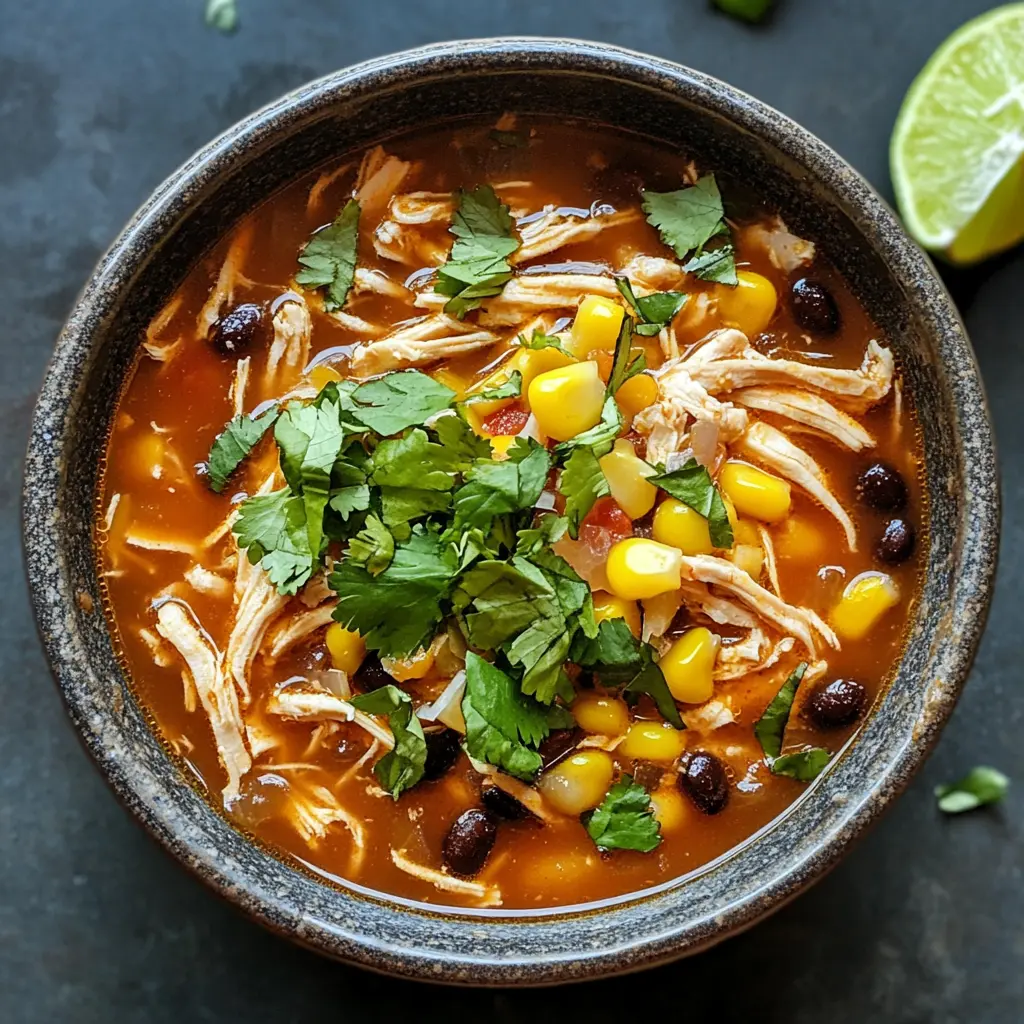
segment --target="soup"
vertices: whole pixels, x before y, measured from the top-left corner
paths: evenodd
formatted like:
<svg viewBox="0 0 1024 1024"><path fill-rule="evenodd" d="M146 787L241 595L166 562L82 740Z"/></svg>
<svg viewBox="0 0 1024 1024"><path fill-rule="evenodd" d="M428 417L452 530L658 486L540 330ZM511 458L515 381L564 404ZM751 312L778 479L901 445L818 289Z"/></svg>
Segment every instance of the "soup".
<svg viewBox="0 0 1024 1024"><path fill-rule="evenodd" d="M399 138L300 179L255 210L193 270L148 329L114 417L96 523L106 602L123 664L156 728L211 803L257 842L318 876L432 904L536 909L635 892L689 872L734 848L782 813L845 746L892 674L917 591L919 538L926 526L917 428L890 350L837 271L743 183L623 133L505 115L496 125L470 124Z"/></svg>

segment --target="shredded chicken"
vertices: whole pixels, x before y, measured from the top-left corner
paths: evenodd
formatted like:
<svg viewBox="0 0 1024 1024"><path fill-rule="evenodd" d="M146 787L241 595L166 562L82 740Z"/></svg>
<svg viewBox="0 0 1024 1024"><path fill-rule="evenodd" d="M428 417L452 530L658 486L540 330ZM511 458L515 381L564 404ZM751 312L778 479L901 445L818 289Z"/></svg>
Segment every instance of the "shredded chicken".
<svg viewBox="0 0 1024 1024"><path fill-rule="evenodd" d="M542 311L575 308L584 297L592 294L615 299L619 294L612 278L600 275L578 274L538 274L513 278L504 285L501 295L487 301L478 321L485 326L514 326L522 324Z"/></svg>
<svg viewBox="0 0 1024 1024"><path fill-rule="evenodd" d="M731 393L732 401L747 408L774 414L804 425L830 437L845 447L855 452L874 446L874 439L855 419L837 408L822 396L809 391L792 388L763 386L740 389Z"/></svg>
<svg viewBox="0 0 1024 1024"><path fill-rule="evenodd" d="M565 214L555 207L545 207L544 215L520 228L521 247L510 257L509 263L520 264L555 251L563 247L592 239L606 230L637 221L643 216L637 208L606 214L592 215L586 218Z"/></svg>
<svg viewBox="0 0 1024 1024"><path fill-rule="evenodd" d="M391 849L391 859L397 868L410 875L430 883L440 890L477 898L481 907L500 906L502 902L501 893L498 887L462 879L417 863L409 859L402 850Z"/></svg>
<svg viewBox="0 0 1024 1024"><path fill-rule="evenodd" d="M394 196L389 203L389 215L392 220L401 225L419 225L433 223L448 223L451 219L455 206L451 192L435 192L419 191Z"/></svg>
<svg viewBox="0 0 1024 1024"><path fill-rule="evenodd" d="M251 357L246 357L238 360L229 393L229 397L233 406L233 414L236 418L244 413L245 405L245 395L250 375Z"/></svg>
<svg viewBox="0 0 1024 1024"><path fill-rule="evenodd" d="M790 605L758 584L745 572L726 559L708 555L683 556L682 557L682 578L720 587L740 600L764 620L773 624L785 634L796 637L812 655L816 655L815 633L821 636L830 646L839 649L839 642L831 628L811 609Z"/></svg>
<svg viewBox="0 0 1024 1024"><path fill-rule="evenodd" d="M390 731L379 724L375 718L354 708L350 703L327 690L316 686L305 680L278 690L270 699L267 706L270 713L286 719L318 722L328 720L354 722L375 738L386 751L394 748L394 740Z"/></svg>
<svg viewBox="0 0 1024 1024"><path fill-rule="evenodd" d="M306 210L307 214L312 214L318 209L328 188L343 175L351 169L351 163L346 163L329 171L325 171L319 175L316 181L310 189L307 200Z"/></svg>
<svg viewBox="0 0 1024 1024"><path fill-rule="evenodd" d="M682 716L687 729L704 733L713 731L735 722L736 718L727 701L720 699L712 699L704 704L683 711Z"/></svg>
<svg viewBox="0 0 1024 1024"><path fill-rule="evenodd" d="M492 345L500 339L498 335L440 313L400 325L398 329L381 339L359 347L352 358L351 367L353 373L362 377L371 376L388 370L427 365L442 359L466 354Z"/></svg>
<svg viewBox="0 0 1024 1024"><path fill-rule="evenodd" d="M160 362L169 362L183 346L183 339L180 334L171 340L161 340L160 336L177 313L183 304L184 298L181 294L176 294L153 320L146 329L146 337L142 347L151 358Z"/></svg>
<svg viewBox="0 0 1024 1024"><path fill-rule="evenodd" d="M244 727L235 690L225 676L223 658L213 642L185 604L167 599L157 610L157 632L174 646L187 665L200 700L210 722L220 761L229 778L221 794L226 804L238 796L241 777L249 771L252 761L244 740Z"/></svg>
<svg viewBox="0 0 1024 1024"><path fill-rule="evenodd" d="M324 786L307 782L290 782L289 791L291 798L289 809L292 823L307 844L314 846L326 837L329 826L337 822L342 822L350 832L357 852L361 853L366 847L366 831L359 819L344 809L332 792ZM360 856L351 867L355 868L359 862ZM271 766L277 771L283 766Z"/></svg>
<svg viewBox="0 0 1024 1024"><path fill-rule="evenodd" d="M374 249L380 257L413 267L437 266L443 263L450 248L449 239L439 240L434 233L426 234L416 225L403 224L391 219L384 219L375 229L373 239Z"/></svg>
<svg viewBox="0 0 1024 1024"><path fill-rule="evenodd" d="M198 592L218 596L226 596L232 591L232 585L228 580L204 567L200 563L195 563L184 573L184 580Z"/></svg>
<svg viewBox="0 0 1024 1024"><path fill-rule="evenodd" d="M411 169L413 164L386 153L380 145L367 152L363 157L357 177L354 198L359 202L362 215L365 216L383 207L398 190Z"/></svg>
<svg viewBox="0 0 1024 1024"><path fill-rule="evenodd" d="M354 274L353 286L350 294L356 297L369 294L381 295L406 301L410 300L411 296L408 288L403 283L392 280L383 270L361 267L357 267Z"/></svg>
<svg viewBox="0 0 1024 1024"><path fill-rule="evenodd" d="M279 593L263 570L250 566L246 574L246 584L240 599L226 649L226 661L230 675L237 686L244 703L248 704L250 698L249 671L269 626L285 607L288 599ZM239 569L241 573L243 563L247 564L247 558L239 558Z"/></svg>
<svg viewBox="0 0 1024 1024"><path fill-rule="evenodd" d="M828 488L824 472L810 456L791 442L781 431L762 420L751 425L736 446L738 451L774 470L781 475L806 491L826 509L842 525L850 551L857 551L856 529L850 517Z"/></svg>
<svg viewBox="0 0 1024 1024"><path fill-rule="evenodd" d="M233 303L236 287L252 283L241 274L241 266L252 245L254 230L254 221L248 218L236 231L230 243L215 284L197 319L196 330L196 339L205 339L214 325Z"/></svg>
<svg viewBox="0 0 1024 1024"><path fill-rule="evenodd" d="M680 290L685 282L686 276L678 261L638 254L630 259L621 269L621 273L627 276L635 287L639 286L641 290L654 292L659 291Z"/></svg>
<svg viewBox="0 0 1024 1024"><path fill-rule="evenodd" d="M286 368L292 371L293 376L297 376L308 361L312 326L311 316L307 305L296 296L281 303L273 317L274 338L268 354L265 376L268 388L273 388L281 368Z"/></svg>
<svg viewBox="0 0 1024 1024"><path fill-rule="evenodd" d="M775 593L781 596L781 590L772 535L764 525L759 523L758 528L759 537L764 555L765 568L770 582Z"/></svg>
<svg viewBox="0 0 1024 1024"><path fill-rule="evenodd" d="M126 532L124 538L125 543L133 547L151 551L175 552L190 555L195 555L197 551L197 545L190 540L164 533L145 533L142 527L137 527Z"/></svg>
<svg viewBox="0 0 1024 1024"><path fill-rule="evenodd" d="M159 667L166 667L173 663L173 657L170 653L165 642L158 636L146 627L141 627L138 632L140 637L149 649L154 663Z"/></svg>
<svg viewBox="0 0 1024 1024"><path fill-rule="evenodd" d="M271 663L292 647L332 622L335 601L310 610L295 612L276 628L270 639L269 646L265 653L266 659Z"/></svg>
<svg viewBox="0 0 1024 1024"><path fill-rule="evenodd" d="M788 273L814 262L816 251L814 244L791 233L782 219L776 215L768 222L754 225L746 230L747 241L764 248L773 266L782 271Z"/></svg>

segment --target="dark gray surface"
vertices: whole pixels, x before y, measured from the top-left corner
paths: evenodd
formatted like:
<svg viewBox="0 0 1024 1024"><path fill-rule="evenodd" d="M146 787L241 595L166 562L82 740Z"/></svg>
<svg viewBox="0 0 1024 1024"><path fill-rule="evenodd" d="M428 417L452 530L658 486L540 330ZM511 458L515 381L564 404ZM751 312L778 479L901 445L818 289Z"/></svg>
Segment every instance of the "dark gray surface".
<svg viewBox="0 0 1024 1024"><path fill-rule="evenodd" d="M202 28L199 1L0 0L0 466L5 584L0 591L0 652L4 663L0 734L0 1019L14 1021L304 1020L324 1014L352 1020L441 1019L458 999L458 1014L505 1020L599 1014L613 1005L634 1018L716 1012L719 1019L861 1022L1011 1022L1024 1015L1024 896L1020 890L1022 788L999 811L942 821L933 808L931 786L983 760L1022 778L1019 636L1020 560L1016 547L1024 466L1018 408L1024 373L1017 351L1022 254L950 279L975 341L994 407L1006 483L1003 561L992 622L963 702L928 768L883 823L831 877L766 924L696 959L646 975L559 992L453 994L373 977L317 959L253 928L170 863L119 810L80 751L46 674L31 623L18 564L17 499L21 456L33 395L60 321L97 255L145 195L193 149L239 116L313 75L380 53L447 37L517 32L587 36L654 52L724 77L782 109L835 146L887 194L886 144L901 95L918 67L953 26L991 5L950 0L787 0L772 27L756 32L707 12L703 0L651 0L642 7L597 0L576 7L499 3L471 8L447 2L377 4L361 13L337 2L240 0L244 28L228 39Z"/></svg>

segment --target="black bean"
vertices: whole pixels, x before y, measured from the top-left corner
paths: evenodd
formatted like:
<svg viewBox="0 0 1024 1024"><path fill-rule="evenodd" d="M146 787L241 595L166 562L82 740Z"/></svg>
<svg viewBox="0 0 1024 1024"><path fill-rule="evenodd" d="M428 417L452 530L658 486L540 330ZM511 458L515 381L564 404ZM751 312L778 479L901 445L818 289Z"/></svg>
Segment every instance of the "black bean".
<svg viewBox="0 0 1024 1024"><path fill-rule="evenodd" d="M861 474L857 482L857 490L862 500L874 509L882 511L897 511L905 507L908 497L906 484L899 471L886 463L876 462L867 467Z"/></svg>
<svg viewBox="0 0 1024 1024"><path fill-rule="evenodd" d="M633 773L634 782L640 785L651 793L658 787L665 771L664 766L648 761L639 760L635 762Z"/></svg>
<svg viewBox="0 0 1024 1024"><path fill-rule="evenodd" d="M551 732L541 744L538 751L542 760L542 768L545 770L560 762L574 750L581 737L581 729L565 729Z"/></svg>
<svg viewBox="0 0 1024 1024"><path fill-rule="evenodd" d="M451 729L445 729L441 732L429 733L425 736L427 749L423 778L429 781L437 779L446 773L454 764L458 757L461 750L459 733Z"/></svg>
<svg viewBox="0 0 1024 1024"><path fill-rule="evenodd" d="M354 674L352 680L354 688L360 692L369 692L395 681L382 665L378 655L370 653L364 659L358 670Z"/></svg>
<svg viewBox="0 0 1024 1024"><path fill-rule="evenodd" d="M520 820L532 816L531 812L513 796L498 786L492 785L484 788L481 794L481 799L487 811L499 818L507 820Z"/></svg>
<svg viewBox="0 0 1024 1024"><path fill-rule="evenodd" d="M906 520L897 518L888 522L876 547L876 556L880 561L890 564L898 564L907 560L913 553L916 539L913 525Z"/></svg>
<svg viewBox="0 0 1024 1024"><path fill-rule="evenodd" d="M838 308L833 297L827 288L819 282L802 277L792 285L790 298L792 311L795 320L803 328L813 333L831 335L838 330L840 323L840 316Z"/></svg>
<svg viewBox="0 0 1024 1024"><path fill-rule="evenodd" d="M462 813L452 825L445 837L442 847L442 857L445 864L453 873L465 876L473 876L482 868L495 842L497 831L496 823L490 814L478 808L472 808Z"/></svg>
<svg viewBox="0 0 1024 1024"><path fill-rule="evenodd" d="M729 797L729 786L727 772L721 761L712 754L705 751L694 751L684 763L679 778L679 786L703 814L712 815L719 813L726 805Z"/></svg>
<svg viewBox="0 0 1024 1024"><path fill-rule="evenodd" d="M835 728L851 724L862 714L867 702L867 692L863 685L853 680L845 679L836 679L818 688L809 699L807 705L807 713L816 726L823 728Z"/></svg>
<svg viewBox="0 0 1024 1024"><path fill-rule="evenodd" d="M245 303L235 307L222 317L214 324L209 337L210 344L223 355L233 356L242 353L251 346L263 315L262 306L250 303Z"/></svg>

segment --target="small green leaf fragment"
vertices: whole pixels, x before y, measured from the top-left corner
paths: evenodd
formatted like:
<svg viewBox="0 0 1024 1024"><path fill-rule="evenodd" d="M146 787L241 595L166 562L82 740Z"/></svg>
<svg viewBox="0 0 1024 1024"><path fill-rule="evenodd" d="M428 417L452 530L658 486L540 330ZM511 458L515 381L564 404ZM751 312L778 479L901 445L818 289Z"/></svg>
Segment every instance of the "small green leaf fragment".
<svg viewBox="0 0 1024 1024"><path fill-rule="evenodd" d="M601 804L584 818L587 831L599 849L605 851L616 850L632 850L646 853L654 850L661 843L660 826L654 815L649 793L628 774L624 774L621 779L610 788Z"/></svg>
<svg viewBox="0 0 1024 1024"><path fill-rule="evenodd" d="M1009 790L1010 779L997 769L987 766L977 766L957 782L936 787L935 792L939 809L948 814L960 813L1001 801Z"/></svg>

